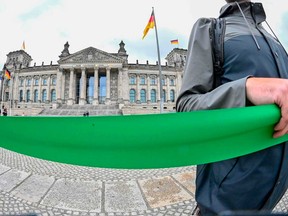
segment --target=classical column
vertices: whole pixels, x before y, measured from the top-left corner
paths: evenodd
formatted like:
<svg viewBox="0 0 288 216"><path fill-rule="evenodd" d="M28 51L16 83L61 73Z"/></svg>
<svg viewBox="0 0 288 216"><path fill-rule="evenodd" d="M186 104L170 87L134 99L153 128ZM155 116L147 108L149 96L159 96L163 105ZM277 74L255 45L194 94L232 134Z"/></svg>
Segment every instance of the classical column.
<svg viewBox="0 0 288 216"><path fill-rule="evenodd" d="M34 75L31 79L31 101L34 102L34 83L35 79ZM17 82L17 86L20 86L18 84Z"/></svg>
<svg viewBox="0 0 288 216"><path fill-rule="evenodd" d="M87 80L86 75L86 73L85 68L81 68L82 72L81 73L81 83L80 96L79 105L85 105L87 103L86 100L86 78Z"/></svg>
<svg viewBox="0 0 288 216"><path fill-rule="evenodd" d="M119 104L123 104L123 72L122 68L118 68L118 102Z"/></svg>
<svg viewBox="0 0 288 216"><path fill-rule="evenodd" d="M38 101L41 101L41 104L43 102L42 99L41 95L42 97L42 85L43 79L41 75L39 78L39 88L38 97ZM61 100L61 96L60 99L60 104L62 101Z"/></svg>
<svg viewBox="0 0 288 216"><path fill-rule="evenodd" d="M123 83L122 87L123 91L123 96L124 104L129 104L129 83L128 68L124 67L126 68L123 68L123 75L122 73Z"/></svg>
<svg viewBox="0 0 288 216"><path fill-rule="evenodd" d="M61 89L62 82L63 70L62 68L61 68L59 68L57 72L57 78L56 89L57 103L61 103L60 104L62 103L61 92L62 87ZM43 80L39 79L39 97L41 94L41 86L40 88L41 82Z"/></svg>
<svg viewBox="0 0 288 216"><path fill-rule="evenodd" d="M98 96L99 98L99 91L98 87L99 83L99 76L98 67L95 66L94 69L94 84L93 99L93 105L98 105L99 103Z"/></svg>
<svg viewBox="0 0 288 216"><path fill-rule="evenodd" d="M140 103L140 75L138 74L136 74L136 103Z"/></svg>
<svg viewBox="0 0 288 216"><path fill-rule="evenodd" d="M46 102L49 103L51 102L51 76L48 76L47 81L47 98Z"/></svg>
<svg viewBox="0 0 288 216"><path fill-rule="evenodd" d="M70 74L69 89L69 97L67 103L67 105L73 105L74 101L73 94L74 96L74 68L71 68L70 70Z"/></svg>
<svg viewBox="0 0 288 216"><path fill-rule="evenodd" d="M26 89L27 84L26 86L27 82L27 78L26 76L24 80L23 93L23 99L27 104L27 100L26 95L27 97L26 93L27 87Z"/></svg>
<svg viewBox="0 0 288 216"><path fill-rule="evenodd" d="M13 86L13 93L12 97L13 101L18 101L19 89L18 78L19 80L19 71L16 72L15 70L14 74L13 83L12 82Z"/></svg>
<svg viewBox="0 0 288 216"><path fill-rule="evenodd" d="M147 102L148 104L151 103L151 94L150 81L150 77L151 76L147 75Z"/></svg>
<svg viewBox="0 0 288 216"><path fill-rule="evenodd" d="M108 66L106 69L106 102L104 103L109 104L110 104L110 69Z"/></svg>
<svg viewBox="0 0 288 216"><path fill-rule="evenodd" d="M166 80L167 84L166 82L167 90L167 102L169 103L171 101L170 94L170 78L171 77L167 76Z"/></svg>
<svg viewBox="0 0 288 216"><path fill-rule="evenodd" d="M175 95L175 99L179 94L182 83L182 75L178 70L177 73L175 83L176 87L175 90L176 88Z"/></svg>
<svg viewBox="0 0 288 216"><path fill-rule="evenodd" d="M62 85L61 90L61 97L62 103L65 103L65 84L66 74L64 70L63 73L61 80L61 87Z"/></svg>
<svg viewBox="0 0 288 216"><path fill-rule="evenodd" d="M162 81L159 75L158 74L159 79L158 77L159 82L157 82L157 88L158 90L156 94L157 96L157 102L161 103L160 102L161 98L160 96L161 96L160 90L161 92L160 85L161 87L160 82L162 82Z"/></svg>

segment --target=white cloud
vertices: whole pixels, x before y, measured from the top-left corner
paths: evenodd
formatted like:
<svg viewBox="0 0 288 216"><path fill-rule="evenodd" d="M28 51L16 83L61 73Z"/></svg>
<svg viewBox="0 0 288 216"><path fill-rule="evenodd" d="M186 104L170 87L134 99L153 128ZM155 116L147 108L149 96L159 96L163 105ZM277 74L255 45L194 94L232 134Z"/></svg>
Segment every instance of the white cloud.
<svg viewBox="0 0 288 216"><path fill-rule="evenodd" d="M162 60L174 46L170 46L170 40L178 38L180 43L180 48L187 48L190 31L195 21L200 17L212 17L218 16L220 8L225 4L225 0L210 0L197 2L190 0L180 0L176 1L168 0L107 0L103 1L95 0L84 0L80 1L62 0L0 0L0 18L2 21L2 31L0 43L0 67L6 62L6 55L11 51L19 50L24 39L26 44L26 50L38 65L42 63L49 64L51 59L55 64L67 40L70 45L70 53L76 52L87 47L92 46L105 51L114 53L118 51L120 41L123 40L126 45L126 49L129 55L129 61L133 62L137 59L143 62L147 60L154 63L157 59L155 36L154 30L150 30L148 34L144 40L141 39L145 27L151 14L152 7L154 7L158 31ZM281 24L281 16L284 11L285 0L262 0L267 14L267 19L270 24L276 33L280 32Z"/></svg>

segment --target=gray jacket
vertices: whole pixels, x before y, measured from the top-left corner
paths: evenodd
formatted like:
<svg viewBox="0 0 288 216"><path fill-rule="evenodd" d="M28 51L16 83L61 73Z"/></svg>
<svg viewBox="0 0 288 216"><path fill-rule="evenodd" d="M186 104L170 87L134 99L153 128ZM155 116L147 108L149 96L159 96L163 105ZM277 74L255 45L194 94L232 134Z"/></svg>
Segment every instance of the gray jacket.
<svg viewBox="0 0 288 216"><path fill-rule="evenodd" d="M266 16L261 4L247 2L240 4L241 12L236 3L227 4L221 8L220 16L226 20L226 28L224 42L224 73L221 78L221 85L213 90L213 67L209 30L211 22L209 18L200 18L193 27L190 37L187 58L181 90L176 102L176 108L178 112L186 112L196 110L202 110L250 106L251 102L247 101L245 89L246 81L248 76L263 77L275 77L288 78L288 59L287 54L279 42L264 29L261 23L265 20ZM196 200L200 208L202 215L215 215L223 211L232 210L272 210L286 191L288 184L288 149L285 143L245 156L209 164L197 166L196 193Z"/></svg>

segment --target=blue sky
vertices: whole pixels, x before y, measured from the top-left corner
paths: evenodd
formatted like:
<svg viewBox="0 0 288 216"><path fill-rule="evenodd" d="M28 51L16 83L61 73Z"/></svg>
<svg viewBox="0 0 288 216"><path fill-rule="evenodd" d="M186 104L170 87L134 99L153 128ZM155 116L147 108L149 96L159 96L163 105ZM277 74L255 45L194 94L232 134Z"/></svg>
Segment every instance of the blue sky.
<svg viewBox="0 0 288 216"><path fill-rule="evenodd" d="M161 63L165 65L165 57L171 50L177 46L170 44L170 40L179 39L179 48L187 48L190 31L195 21L200 17L212 17L218 15L220 7L225 4L225 0L213 0L197 1L189 0L180 0L176 1L168 0L83 0L79 1L65 0L0 0L0 18L2 26L2 31L0 43L0 68L1 70L6 60L6 56L9 52L21 49L22 43L24 40L26 47L25 51L33 58L32 64L40 65L44 61L45 64L50 64L50 61L57 62L67 40L70 45L70 54L91 46L107 52L114 53L118 52L120 40L124 40L125 46L128 56L129 63L135 63L137 59L142 64L147 60L151 63L157 62L157 49L154 29L149 31L146 37L142 40L143 31L149 19L153 7L154 7L160 47ZM267 20L287 50L288 48L288 13L287 0L262 0L267 14Z"/></svg>

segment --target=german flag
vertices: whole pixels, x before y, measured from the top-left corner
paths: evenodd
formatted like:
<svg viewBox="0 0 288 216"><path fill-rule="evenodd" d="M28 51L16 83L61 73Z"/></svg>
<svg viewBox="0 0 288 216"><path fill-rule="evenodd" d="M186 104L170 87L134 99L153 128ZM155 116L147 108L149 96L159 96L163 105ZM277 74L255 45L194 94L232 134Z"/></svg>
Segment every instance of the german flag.
<svg viewBox="0 0 288 216"><path fill-rule="evenodd" d="M172 43L170 44L178 45L179 43L178 39L173 40L169 41Z"/></svg>
<svg viewBox="0 0 288 216"><path fill-rule="evenodd" d="M8 78L8 80L11 79L11 72L9 70L5 68L4 78L5 76L7 80Z"/></svg>
<svg viewBox="0 0 288 216"><path fill-rule="evenodd" d="M155 22L154 11L152 11L150 18L147 25L146 26L143 32L143 36L142 39L144 39L144 38L147 34L150 29L150 28L154 28L155 24Z"/></svg>

